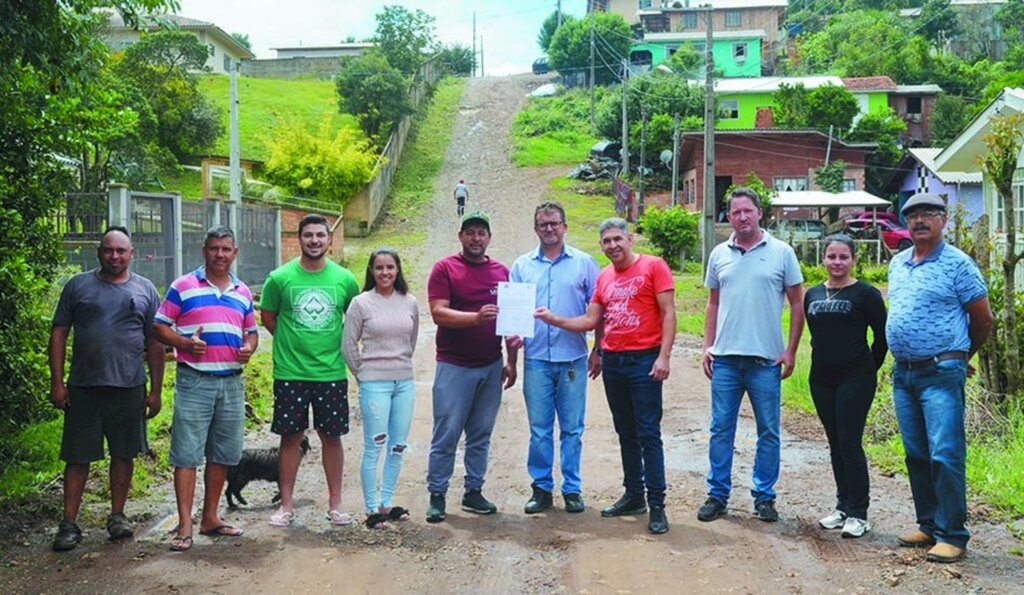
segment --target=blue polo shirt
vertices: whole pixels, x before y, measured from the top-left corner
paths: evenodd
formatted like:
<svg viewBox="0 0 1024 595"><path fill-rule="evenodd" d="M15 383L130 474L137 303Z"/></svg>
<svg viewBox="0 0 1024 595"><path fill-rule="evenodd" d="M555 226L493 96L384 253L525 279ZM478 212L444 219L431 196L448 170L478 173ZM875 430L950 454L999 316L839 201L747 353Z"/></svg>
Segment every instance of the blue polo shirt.
<svg viewBox="0 0 1024 595"><path fill-rule="evenodd" d="M760 242L745 252L735 244L735 234L731 235L728 241L715 247L709 256L705 281L706 288L719 290L719 304L715 340L709 351L713 356L749 356L775 360L786 350L781 323L786 288L803 283L803 276L795 252L788 244L773 237L763 229L763 236Z"/></svg>
<svg viewBox="0 0 1024 595"><path fill-rule="evenodd" d="M969 318L965 306L988 295L984 279L976 265L964 252L941 241L932 252L919 262L913 263L913 249L905 250L895 255L890 262L888 278L889 312L886 328L886 336L890 350L896 360L921 360L951 351L969 351L971 343L969 335Z"/></svg>
<svg viewBox="0 0 1024 595"><path fill-rule="evenodd" d="M536 284L536 304L547 308L558 316L575 317L584 314L593 295L599 268L593 256L564 244L562 253L553 261L547 258L539 246L534 250L519 257L514 263L510 271L510 281ZM587 355L588 351L585 333L570 332L539 321L535 322L534 337L525 339L525 358L554 362L573 361Z"/></svg>

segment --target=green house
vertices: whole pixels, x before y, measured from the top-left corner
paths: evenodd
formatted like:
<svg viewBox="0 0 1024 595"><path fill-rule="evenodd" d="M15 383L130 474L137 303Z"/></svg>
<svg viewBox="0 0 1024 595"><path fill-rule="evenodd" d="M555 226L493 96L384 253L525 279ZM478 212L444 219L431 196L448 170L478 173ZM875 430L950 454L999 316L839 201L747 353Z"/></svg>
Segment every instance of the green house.
<svg viewBox="0 0 1024 595"><path fill-rule="evenodd" d="M761 76L762 54L762 44L766 34L763 30L747 30L743 31L714 31L712 50L716 75L729 78L742 77L757 77ZM701 53L705 52L706 44L706 34L702 32L645 33L643 41L632 45L630 51L630 60L634 67L648 66L652 68L668 61L672 54L682 46L689 45Z"/></svg>

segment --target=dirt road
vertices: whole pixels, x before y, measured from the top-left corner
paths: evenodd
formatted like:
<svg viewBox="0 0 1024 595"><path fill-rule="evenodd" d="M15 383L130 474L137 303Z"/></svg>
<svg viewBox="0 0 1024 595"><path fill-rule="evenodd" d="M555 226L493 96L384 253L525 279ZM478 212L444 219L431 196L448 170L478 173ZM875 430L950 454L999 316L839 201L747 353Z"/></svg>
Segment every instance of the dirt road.
<svg viewBox="0 0 1024 595"><path fill-rule="evenodd" d="M527 426L520 384L506 392L494 433L485 493L500 506L500 514L480 518L458 510L461 464L455 470L448 522L429 526L422 520L427 498L424 481L431 423L430 387L433 375L433 329L426 318L416 357L417 399L414 427L396 502L413 510L413 519L375 532L358 525L331 528L323 518L326 498L316 441L299 474L297 523L289 529L269 528L271 486L254 484L245 491L252 505L224 515L247 530L241 539L196 537L196 547L182 555L167 551L168 530L173 526L173 495L166 485L145 501L132 501L129 511L140 527L135 541L108 544L98 521L88 526L85 544L69 554L55 554L48 550L52 520L45 520L41 534L20 537L6 551L0 576L1 592L141 593L146 592L279 593L563 592L580 593L868 593L886 590L911 593L1018 592L1024 579L1021 559L1008 552L1019 545L1002 526L974 522L970 558L945 568L924 562L924 553L894 548L895 535L913 525L913 511L906 479L873 475L872 533L862 540L844 540L816 528L815 520L831 509L833 487L824 443L816 421L785 413L782 476L778 486L781 522L767 525L752 518L748 489L754 446L753 419L745 405L736 447L735 491L728 516L712 523L698 523L694 513L704 498L709 388L697 365L697 340L678 339L665 394L664 436L669 487L667 510L673 529L657 538L646 533L646 518L602 519L597 511L622 493L617 444L600 382L590 383L583 467L586 513L570 516L558 507L536 517L522 514L531 483L525 469ZM470 207L492 211L495 231L490 253L506 263L535 244L530 225L531 207L542 199L547 181L563 169L517 169L508 164L508 125L536 78L473 79L468 83L436 194L427 241L419 255L421 269L457 248L451 185L462 176L471 184ZM362 428L357 418L346 442L345 509L362 512L357 470ZM263 432L249 440L269 445L274 439ZM90 505L93 521L104 513L101 505ZM590 250L594 238L577 238L577 244ZM422 300L423 279L413 280Z"/></svg>

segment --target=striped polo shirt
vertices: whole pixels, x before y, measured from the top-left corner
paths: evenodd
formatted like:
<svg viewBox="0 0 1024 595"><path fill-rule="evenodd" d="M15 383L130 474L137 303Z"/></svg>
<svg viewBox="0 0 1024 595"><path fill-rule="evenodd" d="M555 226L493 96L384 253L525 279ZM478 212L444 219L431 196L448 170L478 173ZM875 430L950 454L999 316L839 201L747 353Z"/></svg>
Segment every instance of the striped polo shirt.
<svg viewBox="0 0 1024 595"><path fill-rule="evenodd" d="M201 326L203 331L200 337L208 346L203 356L195 356L186 352L175 350L176 360L202 372L219 375L229 375L239 373L244 366L237 359L237 350L243 346L243 335L257 333L252 294L250 289L232 274L230 279L232 284L225 292L206 280L205 267L201 267L177 279L173 282L156 314L155 323L172 327L182 337L191 337Z"/></svg>

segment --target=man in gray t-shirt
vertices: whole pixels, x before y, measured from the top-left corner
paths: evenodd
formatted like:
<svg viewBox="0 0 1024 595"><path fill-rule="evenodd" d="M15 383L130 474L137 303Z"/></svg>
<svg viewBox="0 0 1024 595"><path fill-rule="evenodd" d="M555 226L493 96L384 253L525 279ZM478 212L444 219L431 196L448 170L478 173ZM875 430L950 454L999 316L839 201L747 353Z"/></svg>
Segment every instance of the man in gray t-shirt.
<svg viewBox="0 0 1024 595"><path fill-rule="evenodd" d="M791 375L804 323L802 288L803 278L793 249L761 229L759 223L763 213L757 194L750 189L738 188L728 198L728 218L734 230L728 241L715 247L709 257L705 284L710 290L705 316L703 371L711 381L712 418L710 428L708 498L698 512L698 520L710 521L724 514L731 490L731 469L738 413L744 392L749 397L756 421L758 435L751 493L757 518L766 522L777 522L774 485L778 478L780 457L781 380ZM788 344L783 343L781 320L784 298L789 302L791 313Z"/></svg>
<svg viewBox="0 0 1024 595"><path fill-rule="evenodd" d="M74 276L64 287L54 315L49 344L49 362L51 373L51 402L65 414L60 458L66 462L64 478L64 515L53 543L53 550L64 551L75 548L83 537L76 522L91 462L104 459L104 437L111 456L110 478L111 510L106 529L112 539L133 536L133 529L123 511L133 472L133 458L148 449L145 432L145 419L155 416L160 410L165 350L150 332L160 299L150 280L128 271L134 252L126 229L114 227L105 231L98 249L99 268ZM64 376L67 338L72 327L74 335L71 369L66 382ZM149 365L151 385L147 395L144 355Z"/></svg>

